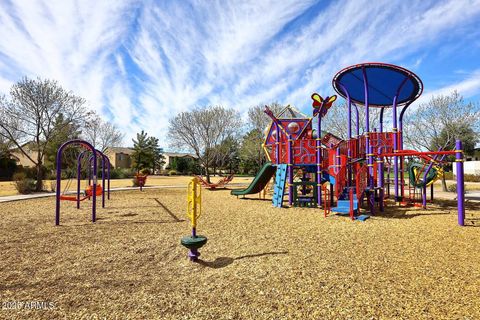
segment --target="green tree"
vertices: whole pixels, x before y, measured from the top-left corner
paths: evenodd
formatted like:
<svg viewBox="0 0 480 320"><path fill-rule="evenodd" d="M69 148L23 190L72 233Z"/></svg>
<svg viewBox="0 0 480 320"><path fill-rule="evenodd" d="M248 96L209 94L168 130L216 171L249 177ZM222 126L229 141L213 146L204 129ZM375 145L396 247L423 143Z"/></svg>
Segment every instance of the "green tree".
<svg viewBox="0 0 480 320"><path fill-rule="evenodd" d="M478 139L478 133L480 130L480 106L478 103L466 102L458 92L455 91L448 95L433 96L428 102L420 105L409 114L407 110L407 116L405 120L404 137L406 145L410 148L421 150L428 150L435 151L442 147L445 150L454 149L454 145L456 138L462 140L466 147L466 151L471 150L473 145ZM445 179L443 176L442 183L443 190L447 191Z"/></svg>
<svg viewBox="0 0 480 320"><path fill-rule="evenodd" d="M0 180L10 180L17 167L16 162L12 157L10 150L10 143L0 135Z"/></svg>
<svg viewBox="0 0 480 320"><path fill-rule="evenodd" d="M153 156L150 145L147 133L142 130L141 132L136 135L137 136L136 140L132 139L134 145L133 147L134 151L132 154L132 166L138 172L142 170L151 168L151 164L153 163Z"/></svg>
<svg viewBox="0 0 480 320"><path fill-rule="evenodd" d="M264 151L262 145L264 141L264 137L263 132L258 129L253 129L243 136L241 146L239 152L241 163L240 165L245 173L249 173L258 171L266 159Z"/></svg>
<svg viewBox="0 0 480 320"><path fill-rule="evenodd" d="M53 130L55 133L52 139L47 142L45 149L45 166L48 170L52 170L56 168L56 157L59 147L65 142L70 140L79 138L81 132L78 124L66 120L62 113L59 113L54 121ZM64 151L62 162L62 168L75 168L76 162L75 155L78 154L76 148L70 147Z"/></svg>
<svg viewBox="0 0 480 320"><path fill-rule="evenodd" d="M132 139L134 146L134 151L132 154L132 167L139 171L147 169L155 173L156 169L160 168L165 162L163 154L163 150L159 146L159 142L158 138L152 137L148 137L147 133L142 130L140 133L137 133L137 139Z"/></svg>
<svg viewBox="0 0 480 320"><path fill-rule="evenodd" d="M148 139L148 143L150 150L152 154L152 172L155 173L158 169L162 168L165 163L165 158L163 154L163 150L159 145L159 139L155 137L149 137Z"/></svg>

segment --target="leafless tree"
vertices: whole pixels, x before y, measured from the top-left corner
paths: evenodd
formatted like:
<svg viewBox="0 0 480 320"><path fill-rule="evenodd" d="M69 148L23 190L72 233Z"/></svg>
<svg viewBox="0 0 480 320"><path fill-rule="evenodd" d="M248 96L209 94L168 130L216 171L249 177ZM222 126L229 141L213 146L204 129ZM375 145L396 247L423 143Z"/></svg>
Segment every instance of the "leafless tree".
<svg viewBox="0 0 480 320"><path fill-rule="evenodd" d="M267 126L271 123L271 119L264 113L265 105L256 105L258 106L251 107L248 111L248 119L249 121L248 126L250 130L257 129L261 132L263 132ZM267 105L274 115L277 115L285 107L276 102L274 102L268 105Z"/></svg>
<svg viewBox="0 0 480 320"><path fill-rule="evenodd" d="M65 125L78 122L86 116L85 100L62 88L55 80L29 79L25 77L20 81L12 86L10 93L10 99L4 98L0 100L0 134L9 141L35 165L37 172L36 190L41 192L43 174L42 170L47 142L55 137L63 128L55 127L55 119L61 114L65 120ZM28 152L26 142L35 154Z"/></svg>
<svg viewBox="0 0 480 320"><path fill-rule="evenodd" d="M447 96L441 95L432 97L429 102L419 105L416 109L407 111L405 120L404 131L404 135L405 143L411 148L418 150L431 150L446 146L433 143L435 142L451 142L459 138L456 128L461 127L467 127L473 129L474 132L479 133L480 129L480 106L476 103L467 103L456 90ZM442 133L447 137L442 139Z"/></svg>
<svg viewBox="0 0 480 320"><path fill-rule="evenodd" d="M113 124L107 121L104 121L98 114L94 113L89 117L88 121L84 122L82 133L86 140L93 144L95 148L103 152L105 152L108 147L120 146L124 138L124 134Z"/></svg>
<svg viewBox="0 0 480 320"><path fill-rule="evenodd" d="M480 107L478 103L466 102L458 92L454 91L450 95L444 96L445 95L434 96L427 103L421 104L416 108L412 110L407 110L404 128L404 140L407 147L414 149L435 151L441 148L453 148L456 139L463 140L465 151L473 149L478 140L480 129ZM444 191L447 191L445 180L442 178L442 184Z"/></svg>
<svg viewBox="0 0 480 320"><path fill-rule="evenodd" d="M215 148L228 137L236 137L241 128L242 124L239 116L236 111L220 106L210 106L205 108L194 108L190 111L183 112L172 118L169 123L168 137L170 141L170 146L182 150L190 150L194 152L199 159L201 165L205 168L207 180L210 181L209 167L214 157Z"/></svg>
<svg viewBox="0 0 480 320"><path fill-rule="evenodd" d="M348 139L348 107L346 103L342 103L340 104L336 104L331 107L326 115L322 120L322 130L329 132L343 139ZM355 136L357 124L356 123L356 112L355 108L357 108L359 115L359 131L362 135L366 130L366 110L364 106L356 106L352 105L352 112L351 121L352 135ZM370 131L379 127L380 112L381 108L369 108L369 121ZM385 125L387 122L386 111L384 117Z"/></svg>

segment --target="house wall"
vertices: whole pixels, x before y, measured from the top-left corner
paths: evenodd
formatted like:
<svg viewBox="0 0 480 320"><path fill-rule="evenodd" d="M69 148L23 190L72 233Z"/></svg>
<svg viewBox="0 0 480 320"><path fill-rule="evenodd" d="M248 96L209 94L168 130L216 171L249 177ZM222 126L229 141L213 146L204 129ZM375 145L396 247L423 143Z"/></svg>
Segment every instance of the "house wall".
<svg viewBox="0 0 480 320"><path fill-rule="evenodd" d="M25 167L35 167L35 164L26 156L20 151L13 151L12 153L13 157L17 160L17 165L21 165ZM26 151L28 154L32 159L36 159L37 158L37 154L27 149Z"/></svg>
<svg viewBox="0 0 480 320"><path fill-rule="evenodd" d="M471 156L467 156L465 157L467 161L480 161L480 150L477 149L473 152L475 153Z"/></svg>
<svg viewBox="0 0 480 320"><path fill-rule="evenodd" d="M130 168L132 163L130 155L123 153L116 153L115 156L115 168Z"/></svg>
<svg viewBox="0 0 480 320"><path fill-rule="evenodd" d="M480 175L480 161L465 161L464 164L464 174L469 174ZM455 177L456 175L456 166L454 163L453 168L453 173Z"/></svg>

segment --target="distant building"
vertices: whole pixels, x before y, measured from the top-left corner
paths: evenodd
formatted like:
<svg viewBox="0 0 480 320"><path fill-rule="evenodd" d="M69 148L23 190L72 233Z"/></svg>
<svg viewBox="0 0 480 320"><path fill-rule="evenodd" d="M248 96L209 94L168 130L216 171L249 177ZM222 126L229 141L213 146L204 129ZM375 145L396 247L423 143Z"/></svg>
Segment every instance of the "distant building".
<svg viewBox="0 0 480 320"><path fill-rule="evenodd" d="M131 167L132 163L131 155L132 155L134 151L133 148L117 147L108 147L104 153L109 159L110 163L113 168L121 168L126 169Z"/></svg>
<svg viewBox="0 0 480 320"><path fill-rule="evenodd" d="M113 168L130 168L132 164L132 155L134 151L133 148L117 147L110 147L104 152L108 157ZM197 156L192 154L186 153L164 152L163 153L165 164L161 169L165 169L167 167L171 165L175 158L186 158L197 159Z"/></svg>
<svg viewBox="0 0 480 320"><path fill-rule="evenodd" d="M480 175L480 148L475 148L472 156L465 156L464 169L464 174L479 175ZM452 167L454 176L456 176L456 167L455 162Z"/></svg>
<svg viewBox="0 0 480 320"><path fill-rule="evenodd" d="M35 164L18 148L14 148L10 150L12 157L17 163L17 165L25 167L35 167ZM32 143L26 143L22 145L21 144L22 149L27 153L29 157L35 160L37 160L37 156L38 156L36 151L34 151L34 144ZM41 162L45 163L45 155L42 160L44 160Z"/></svg>
<svg viewBox="0 0 480 320"><path fill-rule="evenodd" d="M173 161L175 161L175 159L182 158L186 158L195 159L199 158L196 155L188 153L180 153L168 152L164 152L163 154L165 158L165 160L164 158L165 163L163 167L164 168L170 167Z"/></svg>
<svg viewBox="0 0 480 320"><path fill-rule="evenodd" d="M480 161L480 147L474 149L473 155L470 156L466 155L465 158L466 161Z"/></svg>

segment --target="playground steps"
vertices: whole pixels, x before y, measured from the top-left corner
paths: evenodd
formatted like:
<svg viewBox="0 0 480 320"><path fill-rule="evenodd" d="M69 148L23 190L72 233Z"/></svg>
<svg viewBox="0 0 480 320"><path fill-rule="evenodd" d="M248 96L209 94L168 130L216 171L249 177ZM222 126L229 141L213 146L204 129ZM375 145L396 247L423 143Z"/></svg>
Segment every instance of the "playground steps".
<svg viewBox="0 0 480 320"><path fill-rule="evenodd" d="M338 213L347 213L347 215L350 211L350 200L338 200L337 203L337 207L333 207L332 206L331 211ZM354 215L358 213L358 200L355 199L353 202Z"/></svg>
<svg viewBox="0 0 480 320"><path fill-rule="evenodd" d="M285 194L285 187L287 175L287 165L285 164L279 164L277 167L275 180L274 191L272 202L275 207L282 207L283 203L283 198Z"/></svg>
<svg viewBox="0 0 480 320"><path fill-rule="evenodd" d="M350 189L353 189L353 193L354 199L357 199L356 192L356 187L354 186L350 187L345 187L339 197L339 200L347 200L349 199Z"/></svg>
<svg viewBox="0 0 480 320"><path fill-rule="evenodd" d="M350 193L350 190L353 189L353 211L354 215L358 214L359 210L359 202L356 195L355 188L356 187L349 187L351 188L345 187L337 202L337 206L331 208L331 211L338 213L348 214L350 211L350 201L349 197Z"/></svg>

